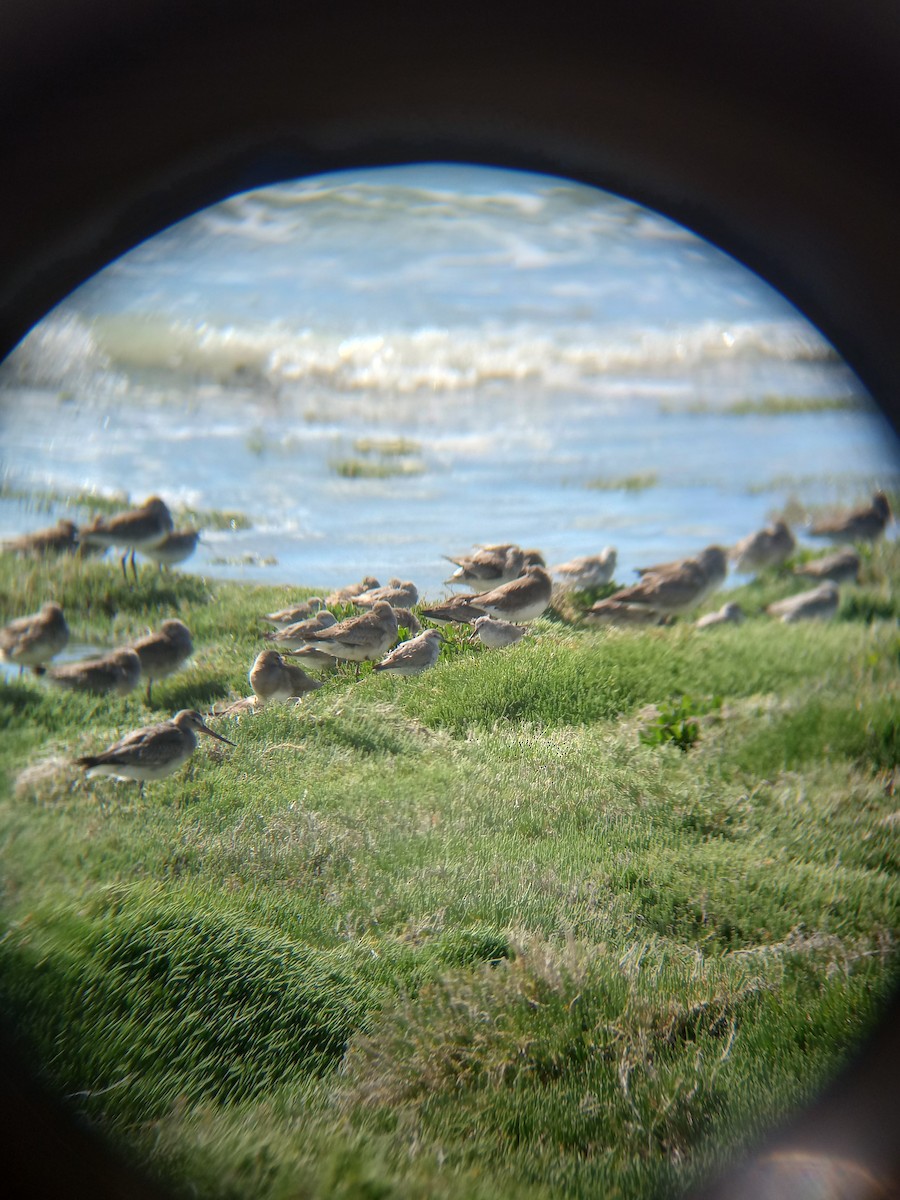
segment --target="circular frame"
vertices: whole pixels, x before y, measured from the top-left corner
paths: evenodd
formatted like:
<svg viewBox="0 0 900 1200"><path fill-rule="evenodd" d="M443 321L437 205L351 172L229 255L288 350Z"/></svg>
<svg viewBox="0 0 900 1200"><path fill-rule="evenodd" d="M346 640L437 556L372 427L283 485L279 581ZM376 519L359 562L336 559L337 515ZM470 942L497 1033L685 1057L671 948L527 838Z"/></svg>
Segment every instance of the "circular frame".
<svg viewBox="0 0 900 1200"><path fill-rule="evenodd" d="M0 358L68 292L121 253L189 213L249 187L329 170L414 161L454 160L549 172L614 191L663 212L725 249L780 290L835 344L895 426L900 428L900 187L895 146L900 122L900 8L888 1L757 0L741 6L703 0L606 2L585 17L519 4L284 4L269 0L128 0L4 0L0 44L0 218ZM900 1188L900 1127L896 1083L900 1058L900 1003L896 1001L873 1039L812 1109L773 1136L773 1144L852 1158ZM9 1051L3 1120L8 1194L39 1195L62 1182L71 1196L155 1195L70 1127ZM709 1197L760 1194L753 1164L710 1189ZM793 1194L770 1181L769 1197ZM71 1145L82 1159L73 1179Z"/></svg>

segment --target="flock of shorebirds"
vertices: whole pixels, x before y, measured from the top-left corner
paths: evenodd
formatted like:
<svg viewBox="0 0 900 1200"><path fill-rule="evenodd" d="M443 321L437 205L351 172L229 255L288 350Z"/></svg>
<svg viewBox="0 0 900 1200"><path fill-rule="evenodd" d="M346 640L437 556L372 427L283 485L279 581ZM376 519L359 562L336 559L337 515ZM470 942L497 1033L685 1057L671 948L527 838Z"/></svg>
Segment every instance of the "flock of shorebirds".
<svg viewBox="0 0 900 1200"><path fill-rule="evenodd" d="M259 652L248 673L252 695L214 711L209 716L238 715L272 702L296 700L324 684L307 673L346 663L373 662L373 672L415 676L435 666L445 640L440 627L452 624L472 626L471 638L492 651L512 646L524 638L529 624L545 613L558 591L585 592L611 583L618 559L614 548L548 567L539 551L506 544L480 547L471 554L447 558L455 568L445 583L468 591L454 593L438 605L424 606L413 582L391 579L384 587L373 577L260 618L273 627L264 637L271 645ZM144 679L150 703L153 682L175 673L194 653L190 629L179 619L164 620L159 629L102 656L56 666L48 665L68 644L69 631L62 608L51 600L38 613L21 617L0 628L0 660L46 677L54 686L96 694L128 694ZM739 541L730 550L710 545L694 556L638 569L639 581L593 604L582 613L585 622L616 626L662 625L695 609L725 582L730 558L735 570L745 574L783 565L796 550L796 538L786 523L779 520ZM125 581L128 556L136 583L135 553L142 553L163 567L185 560L197 545L198 530L175 531L171 514L162 499L153 496L141 506L77 529L70 521L5 543L5 551L34 556L119 549ZM91 774L105 774L143 782L168 777L192 756L199 732L230 745L235 744L209 728L199 711L182 710L169 720L133 731L100 753L75 760ZM838 611L841 584L857 581L862 560L853 545L847 544L829 554L794 567L794 574L816 580L818 586L767 606L766 612L784 622L829 618ZM879 490L869 505L808 526L805 534L841 543L873 542L883 534L893 515L887 497ZM698 630L743 620L740 606L732 602L696 621ZM341 605L357 610L340 621L331 610Z"/></svg>

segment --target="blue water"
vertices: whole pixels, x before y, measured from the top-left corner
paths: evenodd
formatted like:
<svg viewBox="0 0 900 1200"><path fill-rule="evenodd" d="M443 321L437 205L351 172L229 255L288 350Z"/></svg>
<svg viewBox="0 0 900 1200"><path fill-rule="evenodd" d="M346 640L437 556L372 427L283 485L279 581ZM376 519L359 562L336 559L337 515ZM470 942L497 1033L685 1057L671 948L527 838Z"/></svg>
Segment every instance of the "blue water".
<svg viewBox="0 0 900 1200"><path fill-rule="evenodd" d="M804 504L850 503L898 480L897 442L837 354L785 300L738 264L689 232L621 198L547 176L434 164L319 177L238 196L173 227L107 267L49 314L0 368L1 471L8 491L96 492L247 512L252 529L208 532L187 569L221 576L329 587L369 574L413 578L430 595L438 594L447 568L440 555L494 540L541 547L550 563L617 545L623 579L634 565L737 540L791 500ZM398 439L413 443L401 461L414 473L378 479L341 477L338 462L398 462L359 447L359 439ZM735 415L728 406L769 396L859 401L858 410L785 415ZM19 532L56 518L8 495L0 501L0 533ZM592 488L639 475L652 486Z"/></svg>

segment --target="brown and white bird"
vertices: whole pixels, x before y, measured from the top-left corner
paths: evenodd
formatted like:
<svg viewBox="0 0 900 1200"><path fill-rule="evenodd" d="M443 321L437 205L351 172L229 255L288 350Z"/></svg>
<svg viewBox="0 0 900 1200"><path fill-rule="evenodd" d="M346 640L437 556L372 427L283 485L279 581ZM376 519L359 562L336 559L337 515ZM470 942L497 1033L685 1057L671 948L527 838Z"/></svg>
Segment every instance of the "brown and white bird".
<svg viewBox="0 0 900 1200"><path fill-rule="evenodd" d="M401 643L392 650L387 656L373 667L373 672L388 672L403 676L412 676L420 674L436 665L444 639L437 629L430 628L415 637Z"/></svg>
<svg viewBox="0 0 900 1200"><path fill-rule="evenodd" d="M366 576L358 583L347 585L332 592L325 600L325 607L329 608L352 603L357 596L365 592L372 590L381 586L378 579L372 576Z"/></svg>
<svg viewBox="0 0 900 1200"><path fill-rule="evenodd" d="M254 693L262 703L273 701L285 701L301 697L306 693L320 688L324 685L320 681L312 679L299 665L286 661L284 657L275 650L267 649L258 654L249 672L249 680Z"/></svg>
<svg viewBox="0 0 900 1200"><path fill-rule="evenodd" d="M126 560L130 557L133 576L137 581L137 573L134 560L136 551L145 552L164 540L173 531L173 519L167 506L161 498L152 496L140 507L117 514L109 518L98 517L93 523L79 530L79 542L109 547L124 548L125 551L120 560L124 576L127 583Z"/></svg>
<svg viewBox="0 0 900 1200"><path fill-rule="evenodd" d="M741 624L744 619L744 614L740 605L735 602L728 602L715 612L706 614L698 619L694 627L698 629L706 629L725 624Z"/></svg>
<svg viewBox="0 0 900 1200"><path fill-rule="evenodd" d="M173 673L183 665L193 652L193 646L191 634L187 626L178 619L168 619L161 624L158 631L150 633L132 643L132 647L137 653L141 663L142 674L147 680L147 703L151 702L152 683Z"/></svg>
<svg viewBox="0 0 900 1200"><path fill-rule="evenodd" d="M509 622L496 619L487 615L475 619L473 626L474 631L469 640L474 642L479 641L489 649L500 649L516 644L521 641L528 631L526 626L513 624Z"/></svg>
<svg viewBox="0 0 900 1200"><path fill-rule="evenodd" d="M263 620L279 629L283 629L290 625L298 623L309 618L324 607L322 599L316 595L307 600L274 612L262 615Z"/></svg>
<svg viewBox="0 0 900 1200"><path fill-rule="evenodd" d="M81 756L75 762L86 770L87 776L106 775L137 781L143 786L144 782L162 779L173 773L190 758L197 746L197 733L202 733L233 747L233 742L209 729L200 713L194 710L181 710L171 719L133 731L98 754Z"/></svg>
<svg viewBox="0 0 900 1200"><path fill-rule="evenodd" d="M601 586L612 579L617 561L617 553L614 547L606 547L602 552L596 555L577 557L567 562L550 567L550 572L561 586L568 590L582 591Z"/></svg>
<svg viewBox="0 0 900 1200"><path fill-rule="evenodd" d="M421 608L420 612L423 617L437 624L472 624L478 617L487 615L484 610L474 603L471 596L467 594L458 594L441 603L427 608Z"/></svg>
<svg viewBox="0 0 900 1200"><path fill-rule="evenodd" d="M658 612L641 604L632 604L611 598L597 602L584 613L584 619L590 623L618 627L638 627L664 624L664 619Z"/></svg>
<svg viewBox="0 0 900 1200"><path fill-rule="evenodd" d="M328 609L320 609L313 616L265 634L265 640L272 642L287 649L296 650L301 648L311 642L318 633L333 626L338 622L336 618Z"/></svg>
<svg viewBox="0 0 900 1200"><path fill-rule="evenodd" d="M772 524L742 539L733 546L729 555L736 571L744 573L754 572L770 567L781 565L796 549L796 541L792 532L784 521L778 520Z"/></svg>
<svg viewBox="0 0 900 1200"><path fill-rule="evenodd" d="M46 675L51 683L65 689L99 695L111 694L127 695L138 686L141 676L141 661L133 649L125 647L97 657L50 668Z"/></svg>
<svg viewBox="0 0 900 1200"><path fill-rule="evenodd" d="M362 661L376 661L384 655L396 639L398 632L398 622L393 607L384 600L376 602L372 609L358 616L348 618L315 634L309 643L331 654L334 658L357 663L357 677Z"/></svg>
<svg viewBox="0 0 900 1200"><path fill-rule="evenodd" d="M541 566L531 565L525 567L524 573L515 579L488 592L473 594L471 601L487 615L510 622L528 622L540 617L549 605L553 588L553 581L547 570Z"/></svg>
<svg viewBox="0 0 900 1200"><path fill-rule="evenodd" d="M394 607L408 608L418 603L418 591L416 585L411 581L392 580L388 585L372 589L358 595L352 602L355 606L363 608L371 608L380 600L385 600Z"/></svg>
<svg viewBox="0 0 900 1200"><path fill-rule="evenodd" d="M74 553L77 548L77 528L71 520L61 519L55 526L34 531L4 542L2 548L4 552L14 553L20 556L37 558L67 553Z"/></svg>
<svg viewBox="0 0 900 1200"><path fill-rule="evenodd" d="M414 636L421 632L422 628L421 623L413 612L409 608L392 605L398 622L398 627L405 628L409 636Z"/></svg>
<svg viewBox="0 0 900 1200"><path fill-rule="evenodd" d="M816 588L768 605L765 612L785 623L794 623L802 620L817 619L831 619L836 613L840 603L839 589L833 581L827 580Z"/></svg>
<svg viewBox="0 0 900 1200"><path fill-rule="evenodd" d="M806 532L812 537L822 537L837 541L856 542L877 540L884 532L893 515L889 501L884 492L879 490L875 492L869 505L861 507L850 512L814 522Z"/></svg>
<svg viewBox="0 0 900 1200"><path fill-rule="evenodd" d="M513 580L520 575L525 565L525 551L515 544L498 544L479 548L472 555L444 556L447 560L454 564L457 568L445 582L454 585L459 585L482 589L497 587Z"/></svg>
<svg viewBox="0 0 900 1200"><path fill-rule="evenodd" d="M861 560L859 553L853 547L844 547L831 554L806 562L794 568L795 575L821 580L829 579L836 584L852 582L858 582Z"/></svg>
<svg viewBox="0 0 900 1200"><path fill-rule="evenodd" d="M69 630L61 607L56 602L46 602L39 612L16 619L0 629L0 660L18 666L20 676L25 667L43 667L66 647L69 639Z"/></svg>
<svg viewBox="0 0 900 1200"><path fill-rule="evenodd" d="M639 584L615 593L610 599L624 603L642 605L664 615L677 615L692 610L720 586L727 574L727 561L725 551L719 546L710 546L694 557L645 569Z"/></svg>
<svg viewBox="0 0 900 1200"><path fill-rule="evenodd" d="M156 562L160 571L187 560L195 551L200 537L200 531L195 529L184 529L170 532L158 543L154 545L146 544L141 551L145 556Z"/></svg>

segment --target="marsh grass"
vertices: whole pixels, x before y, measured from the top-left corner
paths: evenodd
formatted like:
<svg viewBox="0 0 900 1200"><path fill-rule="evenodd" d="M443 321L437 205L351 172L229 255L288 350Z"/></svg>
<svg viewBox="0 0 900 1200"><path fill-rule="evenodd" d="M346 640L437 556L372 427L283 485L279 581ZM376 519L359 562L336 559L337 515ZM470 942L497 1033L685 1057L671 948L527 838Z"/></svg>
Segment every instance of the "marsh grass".
<svg viewBox="0 0 900 1200"><path fill-rule="evenodd" d="M262 643L260 615L298 598L298 591L147 574L131 589L113 562L0 563L1 620L58 598L77 637L113 646L176 614L191 627L197 651L187 669L155 685L151 708L140 693L107 701L56 691L32 676L0 686L0 827L4 844L0 1000L43 1073L74 1109L180 1191L206 1197L536 1197L675 1194L815 1092L871 1024L896 980L899 639L895 606L900 550L890 543L867 553L861 587L846 589L837 621L786 627L761 615L765 604L809 585L782 570L734 589L749 619L697 636L689 624L630 631L585 629L575 606L538 621L520 646L492 653L453 630L436 669L418 678L397 680L341 667L300 704L212 722L236 747L204 742L183 770L147 788L83 778L72 759L150 720L247 693L247 670ZM685 754L673 738L641 739L651 709L669 724L696 719L698 734Z"/></svg>

